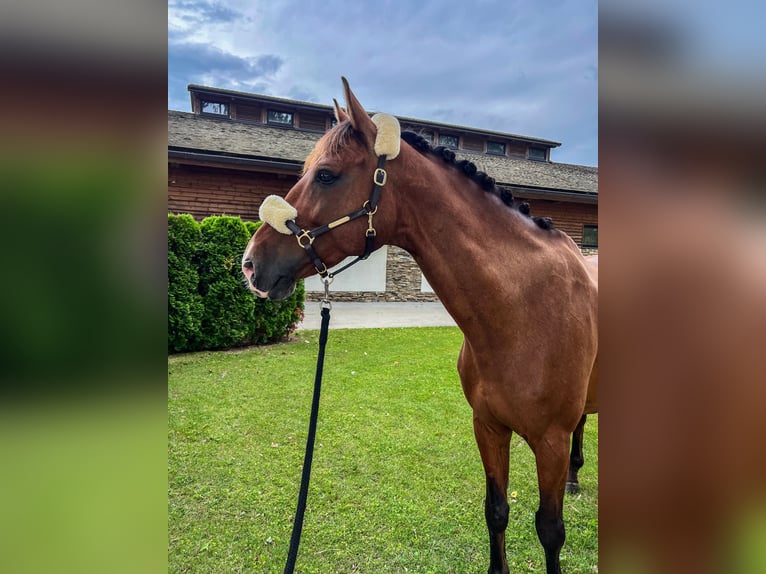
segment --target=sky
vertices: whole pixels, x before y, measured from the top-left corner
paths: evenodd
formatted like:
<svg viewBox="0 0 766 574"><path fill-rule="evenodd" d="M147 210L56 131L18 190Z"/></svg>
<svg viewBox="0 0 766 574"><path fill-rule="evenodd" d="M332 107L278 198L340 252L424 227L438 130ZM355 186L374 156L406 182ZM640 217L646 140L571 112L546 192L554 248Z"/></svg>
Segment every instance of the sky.
<svg viewBox="0 0 766 574"><path fill-rule="evenodd" d="M343 104L340 76L345 76L366 110L547 139L563 143L551 152L553 162L598 166L598 100L597 2L578 0L547 0L543 3L524 0L427 0L325 1L292 0L170 0L168 16L168 109L191 111L187 85L191 83L331 105L333 96Z"/></svg>

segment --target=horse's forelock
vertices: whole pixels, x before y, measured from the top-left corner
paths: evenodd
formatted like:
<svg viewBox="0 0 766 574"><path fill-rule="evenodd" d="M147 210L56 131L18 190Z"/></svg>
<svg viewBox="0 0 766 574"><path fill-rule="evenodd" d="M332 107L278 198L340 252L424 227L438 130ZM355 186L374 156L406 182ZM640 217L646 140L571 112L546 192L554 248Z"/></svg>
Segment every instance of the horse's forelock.
<svg viewBox="0 0 766 574"><path fill-rule="evenodd" d="M312 151L304 162L303 173L306 173L316 162L320 156L325 154L334 155L338 155L346 148L353 138L357 138L361 142L360 135L354 129L350 122L347 120L337 124L329 130L323 136L317 143Z"/></svg>

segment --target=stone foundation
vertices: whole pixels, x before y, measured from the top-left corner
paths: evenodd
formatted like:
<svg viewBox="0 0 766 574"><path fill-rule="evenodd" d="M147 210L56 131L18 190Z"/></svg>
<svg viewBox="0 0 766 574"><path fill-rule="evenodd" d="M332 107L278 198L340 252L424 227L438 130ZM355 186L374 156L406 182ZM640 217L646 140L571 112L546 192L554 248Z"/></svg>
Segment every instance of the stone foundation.
<svg viewBox="0 0 766 574"><path fill-rule="evenodd" d="M361 302L431 302L440 300L434 293L421 291L421 272L417 264L408 252L395 246L389 246L386 264L386 292L344 291L332 291L332 301ZM319 292L306 292L306 301L320 301L323 295Z"/></svg>

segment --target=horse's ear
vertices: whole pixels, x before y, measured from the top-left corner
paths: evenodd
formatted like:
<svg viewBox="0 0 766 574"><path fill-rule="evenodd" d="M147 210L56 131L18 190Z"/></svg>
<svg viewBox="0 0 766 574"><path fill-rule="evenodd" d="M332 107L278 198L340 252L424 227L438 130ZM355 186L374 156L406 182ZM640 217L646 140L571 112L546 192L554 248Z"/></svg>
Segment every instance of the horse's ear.
<svg viewBox="0 0 766 574"><path fill-rule="evenodd" d="M335 98L333 98L336 119L339 123L343 121L348 120L349 118L345 111L341 107Z"/></svg>
<svg viewBox="0 0 766 574"><path fill-rule="evenodd" d="M346 78L342 77L347 114L350 121L354 129L368 136L370 142L375 142L376 127L360 103L352 92Z"/></svg>

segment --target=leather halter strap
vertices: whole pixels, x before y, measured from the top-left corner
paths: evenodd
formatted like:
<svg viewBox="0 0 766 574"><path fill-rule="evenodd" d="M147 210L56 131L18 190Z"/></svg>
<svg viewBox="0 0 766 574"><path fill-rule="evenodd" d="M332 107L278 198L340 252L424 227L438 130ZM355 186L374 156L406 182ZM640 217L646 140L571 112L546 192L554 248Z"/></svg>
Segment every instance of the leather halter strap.
<svg viewBox="0 0 766 574"><path fill-rule="evenodd" d="M323 279L331 280L338 274L360 261L366 260L374 249L376 231L373 225L373 217L377 211L380 196L387 179L387 173L384 168L387 155L381 155L378 159L377 167L373 175L373 187L369 198L361 208L337 219L308 231L302 229L292 220L285 221L285 225L296 237L298 243L308 256L318 273ZM317 237L345 224L360 218L364 216L368 216L368 227L365 233L365 248L363 254L333 273L330 273L326 265L319 256L313 246L313 242Z"/></svg>

